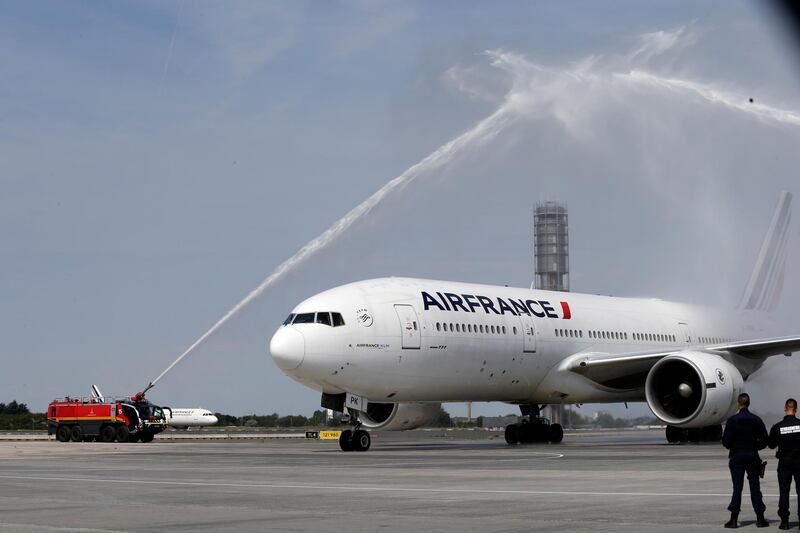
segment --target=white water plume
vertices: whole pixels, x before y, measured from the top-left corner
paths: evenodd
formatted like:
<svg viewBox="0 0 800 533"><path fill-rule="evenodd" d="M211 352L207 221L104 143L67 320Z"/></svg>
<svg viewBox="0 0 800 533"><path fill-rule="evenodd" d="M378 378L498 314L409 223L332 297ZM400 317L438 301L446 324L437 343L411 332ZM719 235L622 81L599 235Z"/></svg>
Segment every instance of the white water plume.
<svg viewBox="0 0 800 533"><path fill-rule="evenodd" d="M471 128L442 146L395 178L391 180L322 233L281 264L260 284L231 309L189 347L157 377L149 384L146 390L151 388L178 363L192 352L223 325L284 276L311 256L333 242L352 226L355 222L363 217L390 195L398 192L421 175L441 167L466 148L477 146L491 139L498 134L513 116L508 110L507 106L502 106L493 113L477 123Z"/></svg>

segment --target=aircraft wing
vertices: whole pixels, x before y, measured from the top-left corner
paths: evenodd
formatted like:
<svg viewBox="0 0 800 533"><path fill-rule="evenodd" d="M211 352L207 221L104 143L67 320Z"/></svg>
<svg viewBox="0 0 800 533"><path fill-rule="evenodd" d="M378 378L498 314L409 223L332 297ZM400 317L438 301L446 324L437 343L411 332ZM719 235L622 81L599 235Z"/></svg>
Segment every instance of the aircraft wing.
<svg viewBox="0 0 800 533"><path fill-rule="evenodd" d="M580 374L597 383L609 388L629 390L643 387L648 372L657 361L664 357L687 350L716 353L725 352L750 359L764 359L770 356L800 352L800 335L720 344L678 348L662 351L627 353L614 355L602 353L586 353L573 358L569 363L568 370Z"/></svg>
<svg viewBox="0 0 800 533"><path fill-rule="evenodd" d="M788 336L775 338L747 341L742 341L709 346L704 349L711 351L727 351L745 357L759 359L781 354L789 354L800 351L800 336Z"/></svg>

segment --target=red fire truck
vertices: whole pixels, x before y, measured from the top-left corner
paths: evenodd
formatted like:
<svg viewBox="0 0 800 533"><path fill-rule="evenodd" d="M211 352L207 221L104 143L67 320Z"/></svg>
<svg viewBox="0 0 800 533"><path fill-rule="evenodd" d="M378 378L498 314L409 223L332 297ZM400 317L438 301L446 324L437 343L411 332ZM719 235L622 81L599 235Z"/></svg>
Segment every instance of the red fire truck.
<svg viewBox="0 0 800 533"><path fill-rule="evenodd" d="M55 435L57 440L61 442L73 441L130 442L152 442L154 435L166 429L166 421L162 409L146 400L141 393L129 398L64 398L55 400L48 406L48 435Z"/></svg>

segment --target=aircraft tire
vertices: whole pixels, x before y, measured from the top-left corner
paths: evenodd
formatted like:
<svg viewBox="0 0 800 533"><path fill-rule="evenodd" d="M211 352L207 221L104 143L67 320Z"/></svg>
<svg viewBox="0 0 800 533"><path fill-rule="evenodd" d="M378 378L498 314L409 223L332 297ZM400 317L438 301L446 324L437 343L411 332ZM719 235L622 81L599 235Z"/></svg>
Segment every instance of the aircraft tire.
<svg viewBox="0 0 800 533"><path fill-rule="evenodd" d="M100 436L100 440L105 443L111 443L115 441L116 437L116 429L111 425L106 425L101 428Z"/></svg>
<svg viewBox="0 0 800 533"><path fill-rule="evenodd" d="M685 430L671 425L668 425L665 432L667 441L669 443L677 443L684 442L686 439Z"/></svg>
<svg viewBox="0 0 800 533"><path fill-rule="evenodd" d="M69 426L63 425L59 425L56 432L56 439L60 442L69 442L71 435L71 430Z"/></svg>
<svg viewBox="0 0 800 533"><path fill-rule="evenodd" d="M564 433L563 428L560 424L551 424L549 427L549 441L554 444L562 443Z"/></svg>
<svg viewBox="0 0 800 533"><path fill-rule="evenodd" d="M505 429L505 439L507 444L514 445L520 443L519 432L519 424L508 424Z"/></svg>
<svg viewBox="0 0 800 533"><path fill-rule="evenodd" d="M702 441L703 433L701 428L691 428L687 430L687 441L694 443L698 443Z"/></svg>
<svg viewBox="0 0 800 533"><path fill-rule="evenodd" d="M518 425L518 436L520 444L528 444L532 443L536 441L538 436L534 424L524 423Z"/></svg>
<svg viewBox="0 0 800 533"><path fill-rule="evenodd" d="M342 451L353 451L353 442L351 438L352 434L352 430L345 430L341 432L339 439L339 444Z"/></svg>
<svg viewBox="0 0 800 533"><path fill-rule="evenodd" d="M120 425L120 426L116 428L116 440L121 443L127 442L129 437L130 433L129 429L124 425Z"/></svg>
<svg viewBox="0 0 800 533"><path fill-rule="evenodd" d="M354 433L354 437L352 442L353 450L362 452L370 449L371 443L371 436L367 431L363 430L356 430Z"/></svg>
<svg viewBox="0 0 800 533"><path fill-rule="evenodd" d="M81 442L82 440L82 431L80 425L76 425L71 428L70 435L70 440L74 442Z"/></svg>

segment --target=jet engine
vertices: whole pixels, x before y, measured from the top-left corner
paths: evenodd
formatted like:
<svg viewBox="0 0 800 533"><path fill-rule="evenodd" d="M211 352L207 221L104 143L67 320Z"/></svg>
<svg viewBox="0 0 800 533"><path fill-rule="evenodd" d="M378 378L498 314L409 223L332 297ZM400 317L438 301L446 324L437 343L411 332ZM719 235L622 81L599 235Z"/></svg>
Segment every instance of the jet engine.
<svg viewBox="0 0 800 533"><path fill-rule="evenodd" d="M646 397L649 407L658 418L670 425L685 428L697 428L719 424L736 411L736 398L742 391L744 381L740 372L734 365L717 355L699 352L682 352L662 358L649 371L645 386Z"/></svg>
<svg viewBox="0 0 800 533"><path fill-rule="evenodd" d="M414 429L425 425L435 420L440 412L440 403L405 403L399 404L369 402L366 412L359 413L359 419L364 427L368 429L385 430L405 430Z"/></svg>

